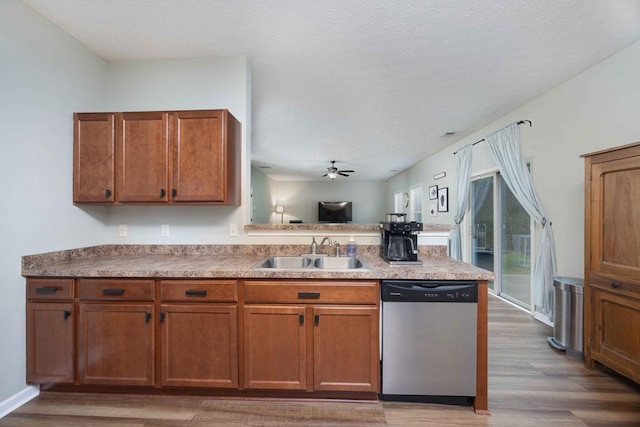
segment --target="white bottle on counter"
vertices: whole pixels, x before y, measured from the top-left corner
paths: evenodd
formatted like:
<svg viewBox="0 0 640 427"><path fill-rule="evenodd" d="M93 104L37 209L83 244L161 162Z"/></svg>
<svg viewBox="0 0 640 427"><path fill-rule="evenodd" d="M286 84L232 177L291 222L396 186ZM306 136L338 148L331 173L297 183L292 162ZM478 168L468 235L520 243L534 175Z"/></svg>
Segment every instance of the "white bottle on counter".
<svg viewBox="0 0 640 427"><path fill-rule="evenodd" d="M349 242L348 240L347 249L347 256L356 256L357 252L356 242L355 241L353 237L354 236L351 236Z"/></svg>

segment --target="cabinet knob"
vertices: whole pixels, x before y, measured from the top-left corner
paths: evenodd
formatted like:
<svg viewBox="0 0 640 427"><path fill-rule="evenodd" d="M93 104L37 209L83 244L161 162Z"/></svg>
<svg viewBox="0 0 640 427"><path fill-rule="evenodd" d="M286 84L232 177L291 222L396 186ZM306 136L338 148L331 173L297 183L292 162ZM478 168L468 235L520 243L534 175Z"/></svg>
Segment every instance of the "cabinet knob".
<svg viewBox="0 0 640 427"><path fill-rule="evenodd" d="M152 316L150 312L145 312L145 322L149 323L150 321Z"/></svg>
<svg viewBox="0 0 640 427"><path fill-rule="evenodd" d="M171 196L174 197L176 197L177 193L177 191L174 187L171 192Z"/></svg>
<svg viewBox="0 0 640 427"><path fill-rule="evenodd" d="M611 282L611 287L615 289L617 289L621 288L620 284L617 282L613 282L612 284Z"/></svg>
<svg viewBox="0 0 640 427"><path fill-rule="evenodd" d="M68 320L71 315L71 311L67 310L64 310L64 320Z"/></svg>
<svg viewBox="0 0 640 427"><path fill-rule="evenodd" d="M160 322L164 322L165 318L166 318L166 314L165 312L161 312L160 315Z"/></svg>
<svg viewBox="0 0 640 427"><path fill-rule="evenodd" d="M105 197L107 198L111 197L112 192L111 191L111 190L107 188L105 191Z"/></svg>
<svg viewBox="0 0 640 427"><path fill-rule="evenodd" d="M161 198L165 197L166 193L166 190L163 188L161 188L160 191L160 196Z"/></svg>

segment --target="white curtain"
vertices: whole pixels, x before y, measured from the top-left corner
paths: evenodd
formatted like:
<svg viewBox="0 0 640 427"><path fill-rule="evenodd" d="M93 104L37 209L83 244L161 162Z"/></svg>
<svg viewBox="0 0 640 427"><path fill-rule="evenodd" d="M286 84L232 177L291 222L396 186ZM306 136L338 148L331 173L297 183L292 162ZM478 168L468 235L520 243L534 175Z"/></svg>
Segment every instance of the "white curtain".
<svg viewBox="0 0 640 427"><path fill-rule="evenodd" d="M485 138L489 146L492 155L506 184L527 213L534 219L535 223L541 226L541 240L535 261L533 275L534 304L543 310L541 311L552 318L553 278L556 274L556 262L555 243L550 221L546 217L535 191L532 178L520 152L518 124L514 123L490 135Z"/></svg>
<svg viewBox="0 0 640 427"><path fill-rule="evenodd" d="M472 145L468 145L457 151L457 171L458 175L457 186L457 199L456 212L454 217L455 227L453 231L451 253L451 257L462 260L461 226L460 226L465 214L469 198L469 191L471 186L472 160Z"/></svg>

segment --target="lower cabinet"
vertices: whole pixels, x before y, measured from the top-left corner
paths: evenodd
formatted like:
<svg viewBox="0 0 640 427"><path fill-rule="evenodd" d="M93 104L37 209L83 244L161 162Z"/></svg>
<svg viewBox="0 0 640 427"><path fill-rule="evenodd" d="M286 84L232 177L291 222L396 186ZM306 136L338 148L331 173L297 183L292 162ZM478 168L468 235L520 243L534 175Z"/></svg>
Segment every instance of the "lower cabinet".
<svg viewBox="0 0 640 427"><path fill-rule="evenodd" d="M379 363L378 356L378 331L379 325L376 307L322 307L314 307L313 359L314 375L314 390L369 391L378 391L378 384Z"/></svg>
<svg viewBox="0 0 640 427"><path fill-rule="evenodd" d="M248 389L281 389L315 391L377 392L379 381L379 344L378 335L377 282L369 282L299 281L293 282L251 281L245 283L244 330L244 387Z"/></svg>
<svg viewBox="0 0 640 427"><path fill-rule="evenodd" d="M603 291L593 286L591 292L593 319L596 326L593 331L593 336L591 350L592 357L635 381L640 383L640 332L640 300L611 292Z"/></svg>
<svg viewBox="0 0 640 427"><path fill-rule="evenodd" d="M248 389L276 389L305 390L307 386L307 331L305 311L305 306L263 306L245 305L244 310L244 387Z"/></svg>
<svg viewBox="0 0 640 427"><path fill-rule="evenodd" d="M26 378L28 383L73 383L75 379L75 316L75 306L73 299L74 279L36 279L27 280L26 327L26 339L27 355Z"/></svg>
<svg viewBox="0 0 640 427"><path fill-rule="evenodd" d="M238 388L237 306L178 305L162 304L160 313L161 327L161 385L166 386L232 388Z"/></svg>
<svg viewBox="0 0 640 427"><path fill-rule="evenodd" d="M79 338L78 342L79 354L79 383L86 384L128 385L147 386L154 385L154 306L151 302L146 304L104 303L81 303L79 309Z"/></svg>
<svg viewBox="0 0 640 427"><path fill-rule="evenodd" d="M265 390L365 392L377 392L379 381L379 352L378 327L379 288L377 281L349 280L247 280L240 290L236 280L88 278L76 279L31 279L27 280L27 382L32 383L56 383L83 386L122 386Z"/></svg>

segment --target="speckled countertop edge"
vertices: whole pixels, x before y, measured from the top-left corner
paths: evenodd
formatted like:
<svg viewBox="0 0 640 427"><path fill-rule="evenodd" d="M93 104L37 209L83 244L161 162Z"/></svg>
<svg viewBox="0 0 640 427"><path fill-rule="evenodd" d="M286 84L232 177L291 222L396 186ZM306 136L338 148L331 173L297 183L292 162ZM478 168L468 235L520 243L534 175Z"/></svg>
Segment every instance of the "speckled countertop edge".
<svg viewBox="0 0 640 427"><path fill-rule="evenodd" d="M268 255L298 255L308 251L308 245L103 245L91 247L24 256L22 260L22 275L26 277L114 277L193 278L279 278L322 279L407 279L430 280L493 280L494 276L491 272L446 256L446 248L438 246L420 246L422 265L389 265L379 255L379 245L359 245L358 254L367 266L367 270L273 269L254 269L256 264Z"/></svg>

